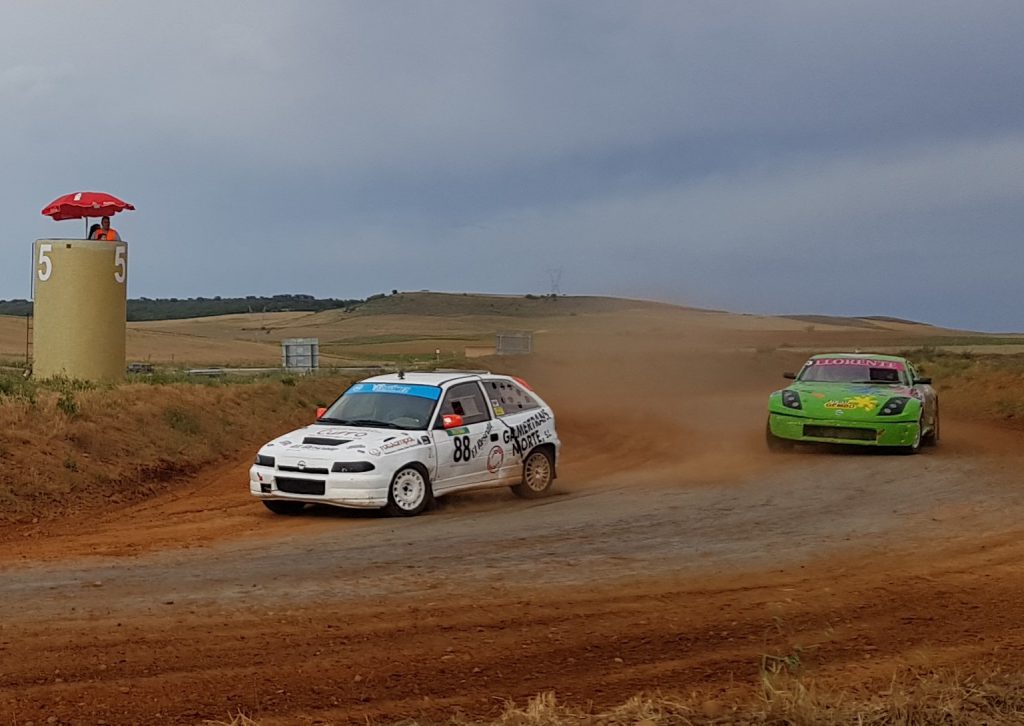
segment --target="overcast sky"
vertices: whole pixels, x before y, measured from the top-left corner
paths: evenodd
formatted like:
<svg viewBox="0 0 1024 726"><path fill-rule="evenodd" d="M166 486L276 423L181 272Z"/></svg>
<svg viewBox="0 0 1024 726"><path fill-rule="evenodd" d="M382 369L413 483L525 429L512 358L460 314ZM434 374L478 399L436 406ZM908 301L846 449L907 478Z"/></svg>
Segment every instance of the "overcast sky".
<svg viewBox="0 0 1024 726"><path fill-rule="evenodd" d="M82 222L52 222L38 211L63 192L107 190L137 205L113 221L130 244L130 296L173 297L291 293L356 298L395 288L518 293L549 292L553 270L561 270L561 292L641 297L747 312L885 314L983 330L1024 330L1024 4L1014 1L787 2L711 0L348 2L338 0L201 2L6 0L0 54L0 190L6 226L0 268L0 298L28 297L31 240L85 234Z"/></svg>

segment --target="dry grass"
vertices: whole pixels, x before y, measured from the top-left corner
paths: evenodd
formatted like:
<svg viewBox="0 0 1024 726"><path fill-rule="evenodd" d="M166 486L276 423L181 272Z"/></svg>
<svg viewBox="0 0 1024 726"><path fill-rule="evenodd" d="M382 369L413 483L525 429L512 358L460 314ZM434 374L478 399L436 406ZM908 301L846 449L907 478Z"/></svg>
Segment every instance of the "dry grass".
<svg viewBox="0 0 1024 726"><path fill-rule="evenodd" d="M925 726L933 724L946 724L950 726L982 724L1024 724L1024 680L1019 673L993 670L967 675L954 670L931 671L910 670L897 674L887 687L873 694L837 692L785 672L763 674L761 700L754 712L747 717L750 723L789 724L796 726L855 724L859 726Z"/></svg>
<svg viewBox="0 0 1024 726"><path fill-rule="evenodd" d="M953 353L924 348L909 352L909 357L920 364L925 374L933 377L944 410L961 418L993 421L1015 428L1024 427L1024 354L991 354Z"/></svg>
<svg viewBox="0 0 1024 726"><path fill-rule="evenodd" d="M509 702L499 716L481 719L458 714L447 719L400 721L401 726L554 726L707 726L733 724L743 726L972 726L1006 726L1024 724L1024 676L1017 672L994 669L970 676L954 671L907 670L896 675L888 686L875 692L835 690L790 672L788 668L769 665L755 694L746 698L710 696L706 693L675 694L661 693L639 694L610 709L585 708L560 702L552 691L531 698L523 707ZM207 721L207 726L260 726L261 722L240 713L229 721ZM348 721L316 720L323 725Z"/></svg>
<svg viewBox="0 0 1024 726"><path fill-rule="evenodd" d="M190 382L160 384L132 383L116 386L94 386L69 381L39 385L13 378L0 380L0 417L0 522L62 516L142 499L187 480L188 475L222 459L250 451L269 438L312 419L317 404L332 401L350 380L343 377L273 378L236 383Z"/></svg>

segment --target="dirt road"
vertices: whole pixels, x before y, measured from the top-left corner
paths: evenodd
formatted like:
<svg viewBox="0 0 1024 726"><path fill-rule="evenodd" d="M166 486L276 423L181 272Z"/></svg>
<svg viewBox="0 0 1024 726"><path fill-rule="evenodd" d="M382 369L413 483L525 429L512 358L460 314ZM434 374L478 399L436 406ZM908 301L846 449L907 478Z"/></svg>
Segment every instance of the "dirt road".
<svg viewBox="0 0 1024 726"><path fill-rule="evenodd" d="M53 531L7 543L0 581L6 615L0 629L0 717L7 722L188 723L227 717L239 708L269 724L443 715L456 707L476 713L494 711L502 698L521 698L553 687L564 698L610 703L644 689L707 688L713 693L753 678L762 652L812 646L821 672L865 678L912 658L952 661L1021 646L1018 559L1012 532L1023 496L1016 476L1021 459L997 452L965 454L980 435L991 443L993 433L950 422L944 447L916 458L825 452L763 458L755 475L710 467L650 466L605 473L609 451L578 441L589 455L566 460L559 497L528 503L498 491L451 498L426 517L399 521L326 509L299 519L275 517L247 500L239 486L245 463L228 465L171 499L120 511L85 532ZM665 456L652 435L625 445L643 456Z"/></svg>
<svg viewBox="0 0 1024 726"><path fill-rule="evenodd" d="M997 661L1024 665L1024 610L1019 515L1024 499L1020 434L947 418L941 447L910 457L839 451L808 451L771 457L762 442L764 395L774 382L776 362L663 358L643 350L645 377L605 377L593 361L583 377L567 352L522 367L555 407L566 448L556 497L526 503L500 490L452 497L424 517L404 521L324 508L296 518L274 516L249 499L244 484L248 460L227 462L157 498L91 518L6 530L0 555L0 723L191 724L243 711L263 724L385 722L408 717L442 719L457 709L477 716L495 713L503 702L551 689L572 703L613 704L643 690L700 691L713 701L752 687L763 654L798 654L808 673L850 687L885 683L902 664L942 665Z"/></svg>

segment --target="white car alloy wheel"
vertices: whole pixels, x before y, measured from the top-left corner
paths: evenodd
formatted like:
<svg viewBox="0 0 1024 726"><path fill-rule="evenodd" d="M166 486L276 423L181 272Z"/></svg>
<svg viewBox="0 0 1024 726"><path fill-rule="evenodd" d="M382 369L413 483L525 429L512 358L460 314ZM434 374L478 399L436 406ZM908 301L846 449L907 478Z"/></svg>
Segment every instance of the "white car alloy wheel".
<svg viewBox="0 0 1024 726"><path fill-rule="evenodd" d="M429 502L430 496L430 486L426 477L417 467L409 466L398 471L393 478L390 486L387 509L390 514L400 516L412 516L418 514L424 510Z"/></svg>
<svg viewBox="0 0 1024 726"><path fill-rule="evenodd" d="M541 449L531 452L524 463L523 470L523 480L521 484L512 487L513 492L519 496L526 498L536 498L544 496L549 492L554 478L554 466L550 455L546 450Z"/></svg>

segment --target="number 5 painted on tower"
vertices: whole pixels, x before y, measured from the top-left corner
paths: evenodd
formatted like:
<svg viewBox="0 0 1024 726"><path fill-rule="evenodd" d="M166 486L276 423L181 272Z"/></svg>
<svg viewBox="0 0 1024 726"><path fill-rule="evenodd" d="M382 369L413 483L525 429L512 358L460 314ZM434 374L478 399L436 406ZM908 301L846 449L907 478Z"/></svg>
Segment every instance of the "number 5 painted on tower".
<svg viewBox="0 0 1024 726"><path fill-rule="evenodd" d="M115 250L115 267L114 278L117 283L124 283L126 278L126 258L125 260L126 247L122 246L118 246Z"/></svg>
<svg viewBox="0 0 1024 726"><path fill-rule="evenodd" d="M48 243L43 243L39 245L39 257L37 265L41 266L37 269L37 276L39 281L47 281L51 276L53 269L52 261L48 255L52 250L52 244Z"/></svg>

